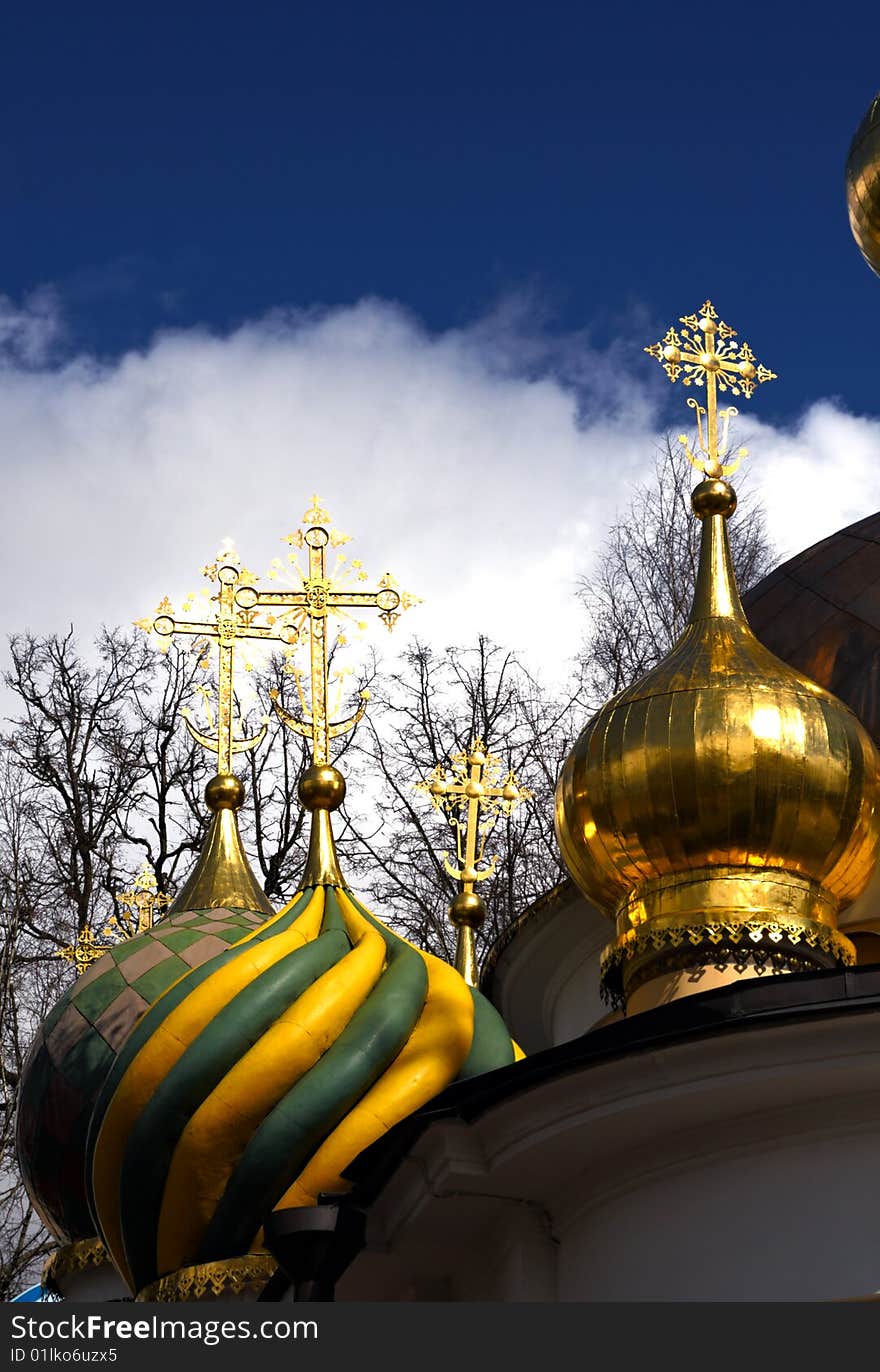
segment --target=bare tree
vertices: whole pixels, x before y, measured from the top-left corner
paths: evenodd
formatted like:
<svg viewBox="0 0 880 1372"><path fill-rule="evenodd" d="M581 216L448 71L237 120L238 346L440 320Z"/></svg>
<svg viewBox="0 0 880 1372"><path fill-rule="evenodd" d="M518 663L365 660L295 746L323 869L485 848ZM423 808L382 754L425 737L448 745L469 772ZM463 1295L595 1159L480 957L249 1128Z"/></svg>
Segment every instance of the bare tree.
<svg viewBox="0 0 880 1372"><path fill-rule="evenodd" d="M267 722L267 737L259 747L246 754L248 773L248 803L242 815L244 836L254 854L267 896L277 904L293 893L303 865L308 835L306 827L307 816L299 802L297 792L298 778L310 762L309 740L284 726L272 706L274 692L281 706L290 709L291 676L285 671L286 659L280 654L276 654L251 677L258 704L250 717L258 710ZM257 726L249 722L248 733Z"/></svg>
<svg viewBox="0 0 880 1372"><path fill-rule="evenodd" d="M455 831L415 789L419 781L479 737L534 794L534 799L495 825L489 849L499 857L496 874L480 888L487 905L487 920L478 935L478 955L486 950L500 933L532 900L559 880L562 873L553 831L553 791L559 767L572 738L574 701L554 702L513 655L481 636L473 648L450 648L444 655L415 640L406 649L401 666L378 685L367 723L356 745L360 772L373 783L365 788L370 804L347 810L351 833L350 860L357 866L359 881L380 914L414 942L451 961L456 936L448 918L448 907L458 887L443 865L443 850L455 851Z"/></svg>
<svg viewBox="0 0 880 1372"><path fill-rule="evenodd" d="M35 788L7 755L0 755L0 1300L7 1300L38 1276L41 1262L54 1245L34 1210L19 1178L14 1151L16 1093L24 1059L38 1024L59 995L66 977L59 961L48 956L29 930L37 923L42 897L41 853L34 845Z"/></svg>
<svg viewBox="0 0 880 1372"><path fill-rule="evenodd" d="M12 669L4 678L24 708L3 741L18 774L36 787L31 830L43 849L43 899L52 899L53 920L25 921L30 933L58 947L85 928L98 925L98 907L111 901L121 873L122 830L137 803L143 774L143 740L131 724L131 704L151 667L149 646L119 632L103 632L97 644L97 664L89 665L78 651L72 629L63 636L16 635L10 642Z"/></svg>
<svg viewBox="0 0 880 1372"><path fill-rule="evenodd" d="M40 1258L55 1246L32 1209L14 1163L15 1092L24 1057L38 1025L72 979L72 968L57 956L86 927L99 936L117 907L118 896L146 854L165 890L175 882L178 860L196 841L194 792L204 761L181 732L175 715L192 686L193 663L180 651L159 659L144 639L118 630L101 633L93 661L82 656L71 630L63 636L18 635L10 641L11 668L5 679L20 707L0 741L0 1223L0 1298L11 1295L38 1275Z"/></svg>
<svg viewBox="0 0 880 1372"><path fill-rule="evenodd" d="M691 512L690 493L695 481L694 470L684 453L667 436L655 459L653 480L637 485L626 512L617 517L596 557L593 572L582 580L579 593L590 620L584 656L584 675L586 691L596 707L644 674L662 658L683 631L690 613L699 555L700 525ZM729 523L731 549L741 593L746 591L771 570L777 560L768 536L764 513L756 499L740 487L738 511Z"/></svg>
<svg viewBox="0 0 880 1372"><path fill-rule="evenodd" d="M142 658L143 666L125 704L133 737L140 742L131 777L133 788L128 806L118 813L119 837L133 852L125 854L130 865L136 855L148 861L155 874L159 891L171 895L185 878L190 858L200 850L208 822L203 801L203 787L212 770L210 754L194 744L181 722L181 712L204 677L201 645L199 641L186 648L175 643L162 655L151 649ZM144 643L138 635L138 648Z"/></svg>

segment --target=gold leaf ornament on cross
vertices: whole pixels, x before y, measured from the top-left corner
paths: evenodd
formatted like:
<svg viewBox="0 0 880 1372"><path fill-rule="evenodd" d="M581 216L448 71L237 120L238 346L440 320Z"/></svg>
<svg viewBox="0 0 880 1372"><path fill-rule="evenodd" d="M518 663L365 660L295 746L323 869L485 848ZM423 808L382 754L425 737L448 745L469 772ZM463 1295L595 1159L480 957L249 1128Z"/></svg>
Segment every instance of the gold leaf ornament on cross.
<svg viewBox="0 0 880 1372"><path fill-rule="evenodd" d="M107 927L120 941L150 930L166 907L171 904L171 898L158 890L158 885L155 873L149 862L145 860L131 887L117 895L118 913L108 918Z"/></svg>
<svg viewBox="0 0 880 1372"><path fill-rule="evenodd" d="M718 411L718 393L752 398L757 385L776 378L776 374L759 362L746 342L735 342L737 331L720 319L710 300L706 300L698 313L680 317L681 330L671 326L661 340L643 349L658 360L672 383L680 379L683 385L705 388L706 405L691 396L687 404L695 411L697 426L697 445L702 456L693 453L686 435L678 435L690 462L708 477L716 479L733 474L748 451L741 447L732 462L727 462L730 419L739 413L734 405Z"/></svg>
<svg viewBox="0 0 880 1372"><path fill-rule="evenodd" d="M532 798L532 791L520 785L513 771L505 768L501 759L488 751L482 739L475 737L468 750L452 756L449 769L439 763L426 779L416 784L416 790L427 795L436 809L452 823L456 833L457 865L448 852L442 854L446 871L453 879L460 880L464 891L472 892L474 884L492 877L497 867L497 854L485 860L486 842L500 816L510 816L520 803Z"/></svg>
<svg viewBox="0 0 880 1372"><path fill-rule="evenodd" d="M182 710L185 725L192 738L207 750L216 753L218 774L232 773L232 760L235 755L256 748L266 736L268 721L251 737L237 733L234 715L234 688L236 648L246 640L275 640L291 645L296 639L296 629L262 619L253 608L237 604L236 595L255 584L255 575L241 564L239 555L231 545L225 545L212 563L202 568L202 575L218 588L214 594L204 588L200 596L204 606L204 618L190 618L176 614L169 599L165 596L153 617L135 621L136 626L155 637L160 651L167 652L175 636L189 636L201 648L216 645L218 655L217 672L217 712L216 735L209 735L196 727L188 706ZM190 595L184 603L187 611L198 597ZM209 711L209 729L214 727L213 714ZM207 654L203 665L208 666Z"/></svg>
<svg viewBox="0 0 880 1372"><path fill-rule="evenodd" d="M294 678L301 711L297 716L282 704L277 690L272 692L274 710L285 725L311 742L312 762L319 766L330 762L330 740L353 730L365 713L369 692L361 692L359 705L349 717L331 721L329 664L331 653L327 624L331 619L351 620L361 631L368 626L352 612L374 608L390 631L403 611L420 602L418 597L402 592L389 572L380 578L375 590L361 589L368 577L359 559L350 560L340 549L350 542L349 536L334 527L329 513L316 494L303 517L303 525L284 538L290 549L286 559L274 558L267 579L288 584L277 589L242 587L236 592L236 605L245 612L275 612L271 620L294 634L293 642L308 639L310 670L307 696L303 675L290 656L288 671ZM332 674L333 685L340 688L348 671L341 669ZM300 550L307 552L307 565L300 565ZM344 646L345 635L337 636L336 647ZM328 562L328 550L336 551L331 566Z"/></svg>

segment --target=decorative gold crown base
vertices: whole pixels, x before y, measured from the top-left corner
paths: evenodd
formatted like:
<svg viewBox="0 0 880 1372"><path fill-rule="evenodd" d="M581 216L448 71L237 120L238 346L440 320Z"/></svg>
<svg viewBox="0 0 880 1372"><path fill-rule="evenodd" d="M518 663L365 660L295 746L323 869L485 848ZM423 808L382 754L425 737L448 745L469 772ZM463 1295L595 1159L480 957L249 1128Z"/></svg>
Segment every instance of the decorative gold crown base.
<svg viewBox="0 0 880 1372"><path fill-rule="evenodd" d="M616 914L617 937L604 951L601 968L602 999L620 1009L637 989L658 976L687 969L732 967L739 972L803 971L855 965L855 946L835 928L838 902L817 883L783 870L743 867L700 869L646 883L623 903Z"/></svg>
<svg viewBox="0 0 880 1372"><path fill-rule="evenodd" d="M49 1256L44 1265L42 1275L42 1285L55 1295L63 1295L61 1283L68 1277L91 1268L98 1268L111 1263L110 1257L101 1239L95 1237L83 1240L79 1240L58 1249Z"/></svg>
<svg viewBox="0 0 880 1372"><path fill-rule="evenodd" d="M143 1302L185 1302L234 1298L256 1300L277 1269L277 1262L267 1253L250 1253L233 1258L189 1266L164 1276L141 1290L136 1299Z"/></svg>

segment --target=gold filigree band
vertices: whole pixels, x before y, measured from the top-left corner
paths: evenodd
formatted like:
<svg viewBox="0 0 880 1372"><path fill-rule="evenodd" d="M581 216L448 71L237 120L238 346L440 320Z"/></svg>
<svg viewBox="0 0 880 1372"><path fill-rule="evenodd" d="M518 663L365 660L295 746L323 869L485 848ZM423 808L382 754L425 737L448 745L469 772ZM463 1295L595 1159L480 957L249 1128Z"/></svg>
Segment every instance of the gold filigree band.
<svg viewBox="0 0 880 1372"><path fill-rule="evenodd" d="M804 971L856 964L856 949L847 937L827 925L777 916L764 919L715 918L704 923L666 923L663 927L648 924L606 947L601 960L600 987L603 1000L618 1009L637 988L661 973L684 969L733 966L738 970Z"/></svg>
<svg viewBox="0 0 880 1372"><path fill-rule="evenodd" d="M276 1262L268 1253L249 1253L238 1257L220 1261L202 1263L180 1269L164 1276L138 1293L137 1300L144 1302L183 1302L250 1294L255 1300L278 1268Z"/></svg>
<svg viewBox="0 0 880 1372"><path fill-rule="evenodd" d="M89 1239L77 1241L60 1248L50 1255L44 1264L42 1276L42 1286L59 1295L63 1295L60 1284L64 1278L92 1267L97 1268L112 1261L101 1239L95 1237Z"/></svg>

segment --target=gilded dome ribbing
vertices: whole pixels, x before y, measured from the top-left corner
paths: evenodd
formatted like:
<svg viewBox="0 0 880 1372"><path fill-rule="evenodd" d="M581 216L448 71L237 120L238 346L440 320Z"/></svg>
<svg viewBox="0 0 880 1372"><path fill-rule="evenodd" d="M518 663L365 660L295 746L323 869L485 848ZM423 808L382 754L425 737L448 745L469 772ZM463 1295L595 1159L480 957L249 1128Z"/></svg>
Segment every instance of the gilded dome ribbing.
<svg viewBox="0 0 880 1372"><path fill-rule="evenodd" d="M658 666L607 704L585 727L565 765L557 788L557 832L566 866L586 896L615 919L615 938L606 952L603 975L606 993L617 1003L662 972L712 964L803 969L852 962L853 947L836 929L838 912L862 892L875 866L880 838L880 759L869 735L846 705L767 651L750 630L736 589L726 525L737 501L726 480L703 480L693 493L693 509L704 525L693 610L682 637Z"/></svg>

